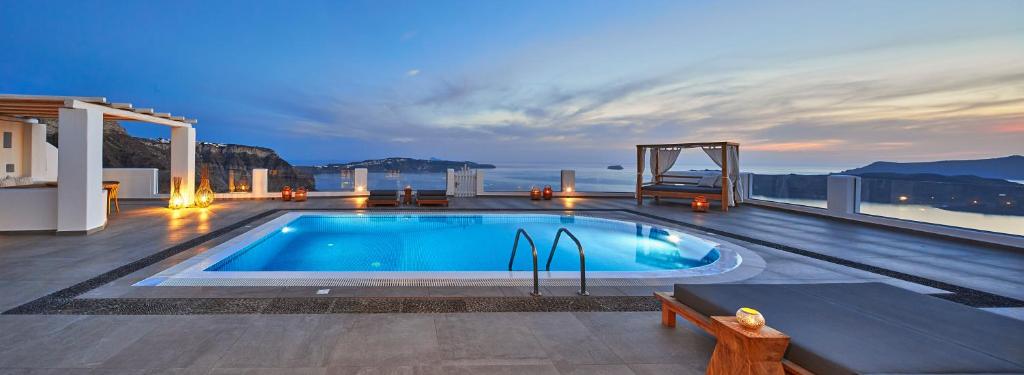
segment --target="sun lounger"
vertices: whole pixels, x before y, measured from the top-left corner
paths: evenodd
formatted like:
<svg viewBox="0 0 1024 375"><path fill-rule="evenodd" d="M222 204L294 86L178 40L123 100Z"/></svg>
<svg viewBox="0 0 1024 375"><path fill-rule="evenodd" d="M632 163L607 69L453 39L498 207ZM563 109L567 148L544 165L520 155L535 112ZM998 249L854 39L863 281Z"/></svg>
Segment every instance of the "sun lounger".
<svg viewBox="0 0 1024 375"><path fill-rule="evenodd" d="M1024 373L1024 322L934 297L912 292L883 283L856 283L852 284L804 284L800 285L754 284L675 285L674 295L655 293L663 305L663 324L673 326L677 314L709 332L710 316L732 316L739 307L753 307L763 313L769 326L789 336L791 340L783 361L787 374L846 374L913 373L917 374L980 373Z"/></svg>
<svg viewBox="0 0 1024 375"><path fill-rule="evenodd" d="M370 190L367 202L367 207L382 206L399 206L398 190Z"/></svg>
<svg viewBox="0 0 1024 375"><path fill-rule="evenodd" d="M426 205L442 205L447 206L449 203L446 191L444 190L418 190L417 192L416 199L417 205L421 206Z"/></svg>

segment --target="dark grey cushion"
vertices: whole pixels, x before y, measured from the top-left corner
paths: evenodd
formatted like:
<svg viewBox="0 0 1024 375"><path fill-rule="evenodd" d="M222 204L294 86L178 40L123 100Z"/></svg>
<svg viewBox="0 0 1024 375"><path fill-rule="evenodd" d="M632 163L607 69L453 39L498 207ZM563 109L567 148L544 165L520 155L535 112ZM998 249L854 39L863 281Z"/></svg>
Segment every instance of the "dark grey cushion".
<svg viewBox="0 0 1024 375"><path fill-rule="evenodd" d="M371 190L368 195L372 198L377 198L382 199L393 198L397 199L398 195L398 190Z"/></svg>
<svg viewBox="0 0 1024 375"><path fill-rule="evenodd" d="M757 284L675 285L675 298L706 316L733 315L739 307L748 306L759 310L764 314L769 325L789 335L792 340L786 358L816 373L826 374L861 373L1011 373L1024 372L1020 354L1024 344L1024 322L880 283L857 284L811 284L799 285Z"/></svg>
<svg viewBox="0 0 1024 375"><path fill-rule="evenodd" d="M447 192L444 190L417 190L417 196L421 198L443 198L447 196Z"/></svg>
<svg viewBox="0 0 1024 375"><path fill-rule="evenodd" d="M654 184L652 185L647 185L643 186L643 190L648 191L679 192L702 194L721 194L721 188L707 187L703 187L695 185L671 184Z"/></svg>

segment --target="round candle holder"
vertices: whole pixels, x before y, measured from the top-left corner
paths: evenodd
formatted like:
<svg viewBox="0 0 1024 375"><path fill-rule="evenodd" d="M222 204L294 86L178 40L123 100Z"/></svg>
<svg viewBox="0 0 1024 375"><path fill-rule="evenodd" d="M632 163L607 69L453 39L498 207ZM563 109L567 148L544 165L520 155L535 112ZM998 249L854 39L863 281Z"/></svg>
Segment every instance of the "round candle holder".
<svg viewBox="0 0 1024 375"><path fill-rule="evenodd" d="M736 318L739 325L748 330L760 330L766 323L763 315L758 311L752 308L742 307L736 311Z"/></svg>

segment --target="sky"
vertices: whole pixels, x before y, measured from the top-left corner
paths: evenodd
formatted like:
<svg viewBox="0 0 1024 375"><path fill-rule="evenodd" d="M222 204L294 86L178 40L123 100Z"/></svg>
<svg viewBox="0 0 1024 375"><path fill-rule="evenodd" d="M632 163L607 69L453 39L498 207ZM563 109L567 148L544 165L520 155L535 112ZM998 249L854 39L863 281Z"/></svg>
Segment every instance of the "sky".
<svg viewBox="0 0 1024 375"><path fill-rule="evenodd" d="M292 163L307 164L397 156L502 163L627 164L635 160L634 144L729 140L741 143L741 161L748 166L854 167L878 160L909 161L986 158L1024 153L1024 1L527 1L28 1L0 0L0 93L96 96L196 118L199 141L270 146ZM168 129L144 124L126 124L132 135L167 138Z"/></svg>

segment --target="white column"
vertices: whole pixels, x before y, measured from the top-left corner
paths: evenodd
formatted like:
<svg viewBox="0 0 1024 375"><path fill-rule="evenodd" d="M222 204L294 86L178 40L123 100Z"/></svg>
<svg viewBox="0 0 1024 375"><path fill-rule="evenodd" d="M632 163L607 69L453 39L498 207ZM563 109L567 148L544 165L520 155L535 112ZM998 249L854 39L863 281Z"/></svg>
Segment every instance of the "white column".
<svg viewBox="0 0 1024 375"><path fill-rule="evenodd" d="M561 192L566 193L572 193L576 192L575 179L575 170L561 170L561 183L560 188Z"/></svg>
<svg viewBox="0 0 1024 375"><path fill-rule="evenodd" d="M46 129L46 124L39 123L35 120L30 120L26 127L27 131L25 137L30 143L29 175L35 180L44 180L48 174L47 167L47 152Z"/></svg>
<svg viewBox="0 0 1024 375"><path fill-rule="evenodd" d="M251 182L252 190L252 195L256 197L265 196L268 192L268 169L261 168L257 168L252 170L252 178Z"/></svg>
<svg viewBox="0 0 1024 375"><path fill-rule="evenodd" d="M827 210L843 214L855 214L860 212L861 194L861 177L845 175L830 175L827 179Z"/></svg>
<svg viewBox="0 0 1024 375"><path fill-rule="evenodd" d="M83 109L59 108L59 124L60 130L58 167L61 172L58 176L57 227L58 232L85 232L101 228L106 222L105 192L102 188L102 172L103 114L97 110Z"/></svg>
<svg viewBox="0 0 1024 375"><path fill-rule="evenodd" d="M353 174L353 179L354 191L357 193L364 193L368 191L368 170L365 168L355 168Z"/></svg>
<svg viewBox="0 0 1024 375"><path fill-rule="evenodd" d="M485 174L483 169L475 169L476 187L476 195L484 195L484 178Z"/></svg>
<svg viewBox="0 0 1024 375"><path fill-rule="evenodd" d="M170 175L173 183L173 177L182 177L181 190L182 196L185 198L186 206L190 206L194 203L195 177L196 170L195 157L195 142L196 138L195 129L191 127L171 127L171 140Z"/></svg>
<svg viewBox="0 0 1024 375"><path fill-rule="evenodd" d="M455 174L455 170L451 168L446 170L446 195L451 196L455 196L456 185Z"/></svg>

